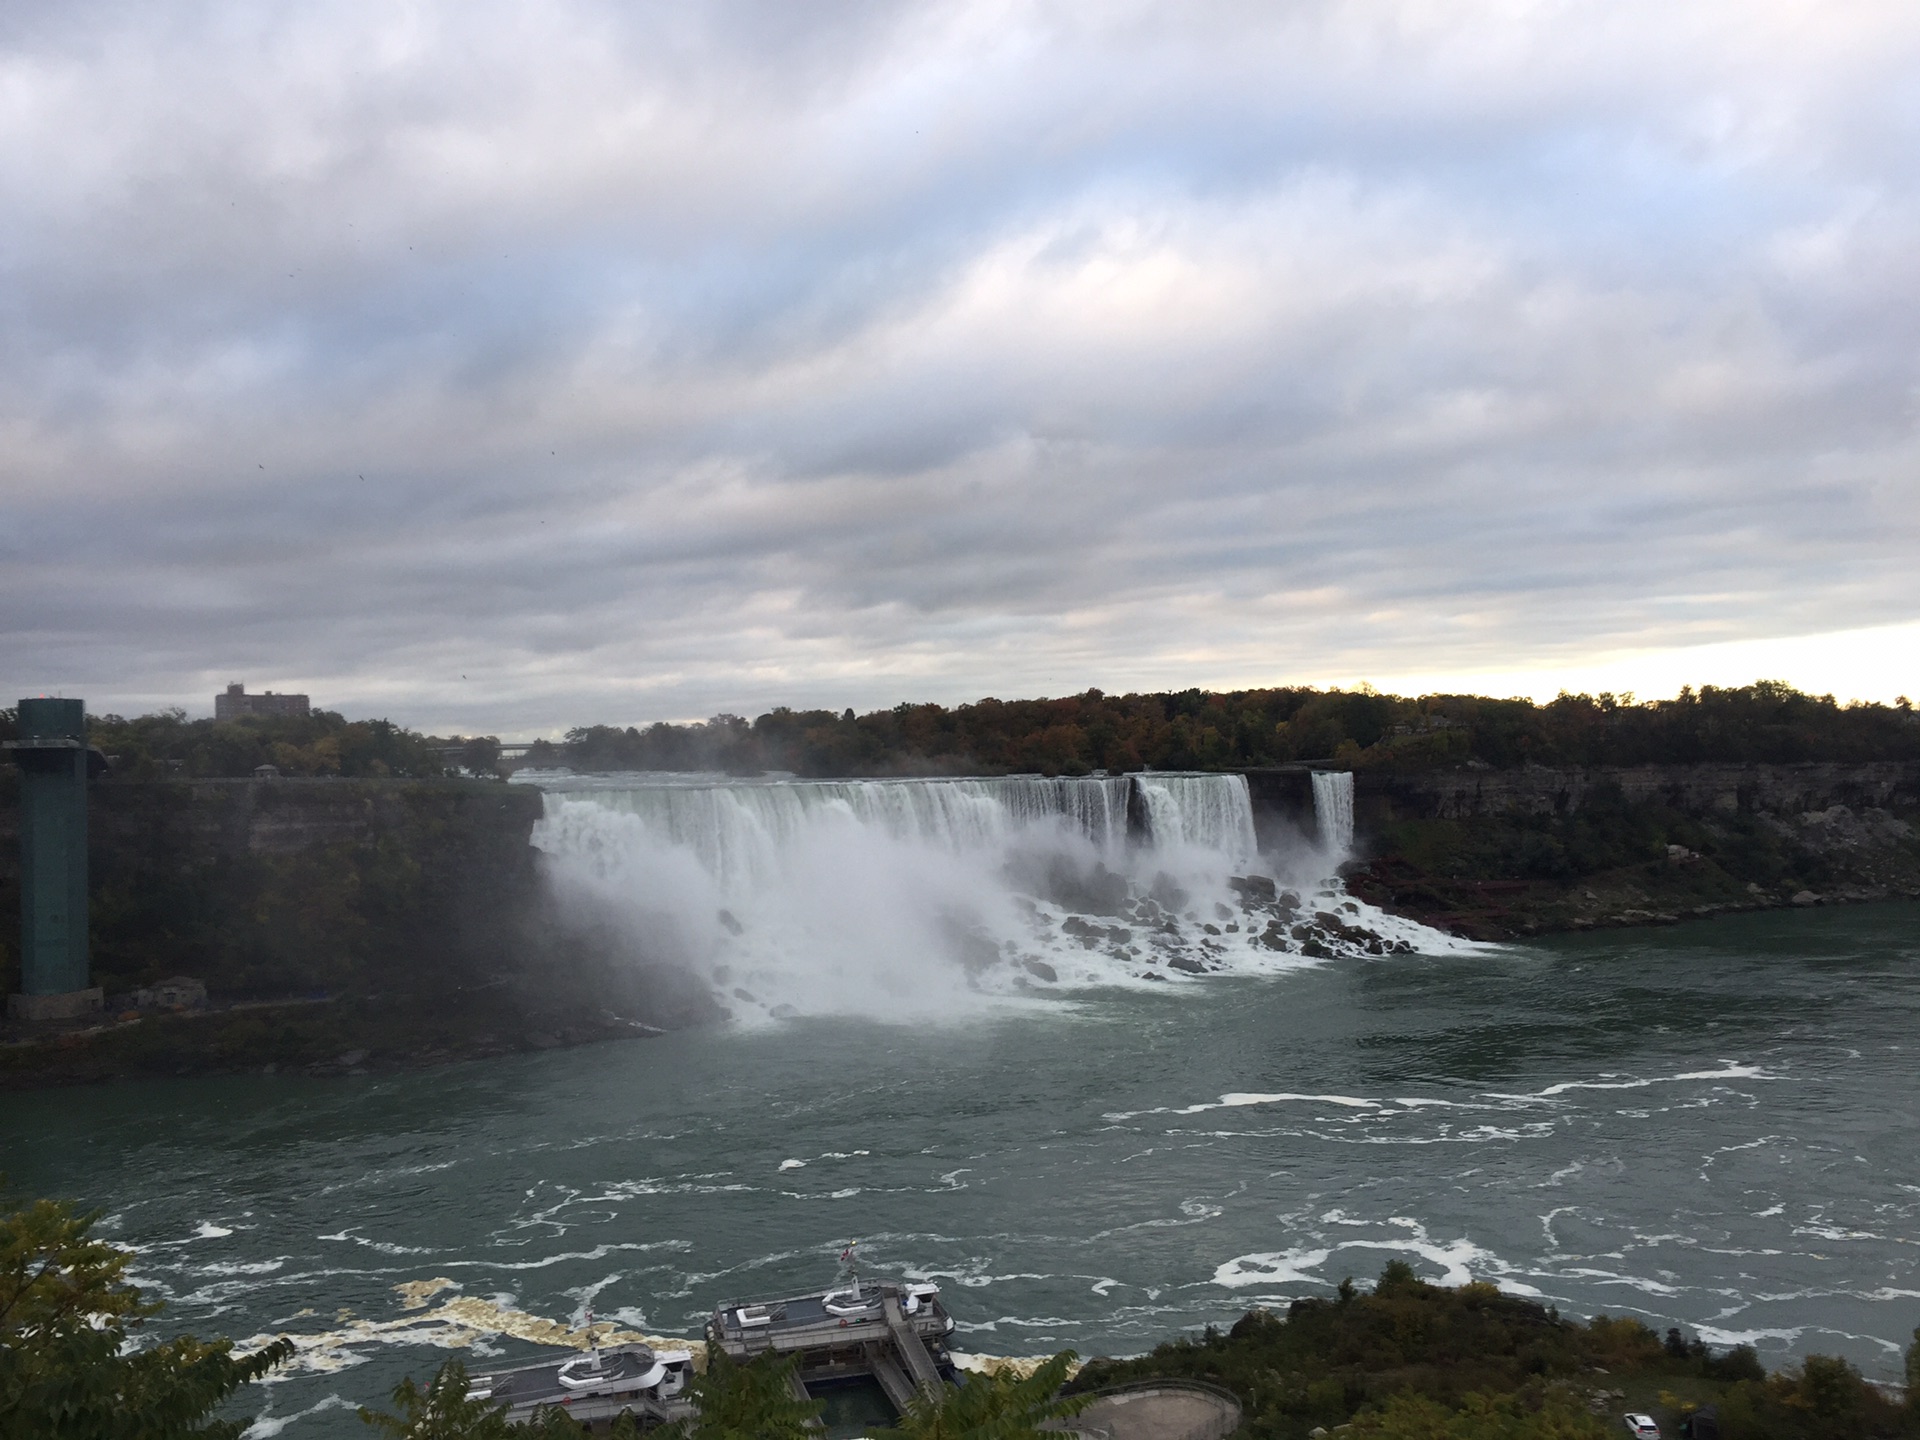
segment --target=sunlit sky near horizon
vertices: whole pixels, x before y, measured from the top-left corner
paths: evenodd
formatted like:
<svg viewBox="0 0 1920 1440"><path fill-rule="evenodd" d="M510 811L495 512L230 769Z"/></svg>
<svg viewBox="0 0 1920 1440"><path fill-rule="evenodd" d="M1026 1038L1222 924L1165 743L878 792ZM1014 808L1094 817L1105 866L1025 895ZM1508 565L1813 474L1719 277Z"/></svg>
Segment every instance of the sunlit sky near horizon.
<svg viewBox="0 0 1920 1440"><path fill-rule="evenodd" d="M96 4L0 8L0 686L86 696L96 713L180 705L199 715L231 679L427 729L528 737L578 724L1078 692L1315 683L1532 695L1781 679L1844 699L1920 694L1920 16L1909 3L1421 3L941 4Z"/></svg>

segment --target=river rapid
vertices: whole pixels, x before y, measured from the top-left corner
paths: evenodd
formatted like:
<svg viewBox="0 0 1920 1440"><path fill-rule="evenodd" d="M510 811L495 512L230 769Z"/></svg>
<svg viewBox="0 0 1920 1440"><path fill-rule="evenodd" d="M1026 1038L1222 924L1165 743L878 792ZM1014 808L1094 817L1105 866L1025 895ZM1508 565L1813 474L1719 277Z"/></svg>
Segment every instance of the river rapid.
<svg viewBox="0 0 1920 1440"><path fill-rule="evenodd" d="M773 1017L756 1002L730 1023L648 1039L398 1075L229 1077L10 1096L0 1134L12 1194L67 1195L104 1209L103 1233L136 1249L135 1278L169 1304L160 1331L298 1338L295 1364L247 1401L256 1436L366 1434L351 1411L453 1354L521 1359L588 1313L650 1335L691 1335L720 1300L821 1287L849 1240L868 1272L938 1279L960 1326L956 1347L979 1354L1130 1353L1197 1327L1375 1274L1395 1256L1437 1281L1487 1280L1581 1316L1603 1311L1689 1327L1714 1344L1754 1343L1771 1364L1815 1350L1848 1354L1871 1376L1894 1377L1920 1312L1920 911L1895 905L1740 917L1521 945L1307 956L1248 946L1258 959L1146 982L1145 930L1103 970L1039 982L1012 951L985 1002L932 1015L855 1002ZM1010 911L1015 951L1060 919L1043 902ZM746 944L755 917L738 916L716 934ZM719 962L767 968L777 945ZM1217 939L1165 925L1166 946ZM1066 950L1100 958L1080 926Z"/></svg>

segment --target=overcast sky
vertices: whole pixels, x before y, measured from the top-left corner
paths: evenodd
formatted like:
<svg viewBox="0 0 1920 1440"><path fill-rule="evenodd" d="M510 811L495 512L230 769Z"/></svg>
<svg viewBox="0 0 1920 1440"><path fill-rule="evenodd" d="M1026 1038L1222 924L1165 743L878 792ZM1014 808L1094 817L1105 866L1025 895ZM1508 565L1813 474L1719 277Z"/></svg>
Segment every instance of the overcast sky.
<svg viewBox="0 0 1920 1440"><path fill-rule="evenodd" d="M1844 696L1920 691L1920 6L1901 0L1073 4L580 3L18 4L0 6L0 678L8 692L84 694L95 712L178 704L202 714L228 679L426 728L528 736L572 725L825 705L1311 681L1551 692L1568 679L1665 694L1684 679L1784 678Z"/></svg>

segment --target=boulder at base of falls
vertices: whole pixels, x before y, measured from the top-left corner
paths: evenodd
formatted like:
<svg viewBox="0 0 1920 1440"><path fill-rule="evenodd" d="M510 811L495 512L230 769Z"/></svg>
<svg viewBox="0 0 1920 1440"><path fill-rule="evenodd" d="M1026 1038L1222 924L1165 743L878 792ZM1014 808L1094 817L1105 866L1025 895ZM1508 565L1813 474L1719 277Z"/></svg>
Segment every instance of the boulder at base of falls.
<svg viewBox="0 0 1920 1440"><path fill-rule="evenodd" d="M1103 939L1118 945L1126 945L1132 941L1132 931L1124 927L1105 927L1087 922L1078 916L1069 916L1062 924L1062 932L1077 939L1084 948L1091 949Z"/></svg>
<svg viewBox="0 0 1920 1440"><path fill-rule="evenodd" d="M1166 961L1169 968L1196 975L1206 973L1206 968L1200 961L1184 956L1175 956Z"/></svg>
<svg viewBox="0 0 1920 1440"><path fill-rule="evenodd" d="M1049 983L1058 983L1058 974L1054 967L1044 961L1028 958L1023 963L1024 968L1036 978Z"/></svg>
<svg viewBox="0 0 1920 1440"><path fill-rule="evenodd" d="M1228 887L1240 896L1245 904L1272 904L1276 898L1276 884L1270 877L1254 875L1233 877L1228 880Z"/></svg>

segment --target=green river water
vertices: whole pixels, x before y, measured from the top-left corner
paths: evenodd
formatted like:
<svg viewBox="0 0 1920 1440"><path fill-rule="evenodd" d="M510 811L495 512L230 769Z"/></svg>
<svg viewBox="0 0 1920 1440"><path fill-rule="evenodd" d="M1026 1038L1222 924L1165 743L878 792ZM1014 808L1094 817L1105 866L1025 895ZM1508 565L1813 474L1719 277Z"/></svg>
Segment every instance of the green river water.
<svg viewBox="0 0 1920 1440"><path fill-rule="evenodd" d="M350 1411L465 1345L468 1357L532 1357L525 1316L577 1323L587 1311L656 1334L691 1334L719 1300L820 1287L849 1239L870 1272L936 1278L961 1325L958 1348L987 1354L1122 1353L1407 1259L1431 1279L1484 1278L1582 1315L1602 1310L1692 1327L1712 1342L1753 1341L1770 1363L1813 1350L1848 1354L1871 1376L1893 1376L1920 1314L1920 907L1888 906L1745 917L1436 956L1354 957L1268 976L1221 975L1181 986L1077 993L948 1024L824 1018L711 1030L388 1077L232 1077L9 1096L0 1141L13 1194L66 1195L106 1210L105 1233L138 1249L137 1279L170 1304L162 1327L247 1337L286 1331L302 1338L301 1359L248 1401L256 1436L366 1434Z"/></svg>

